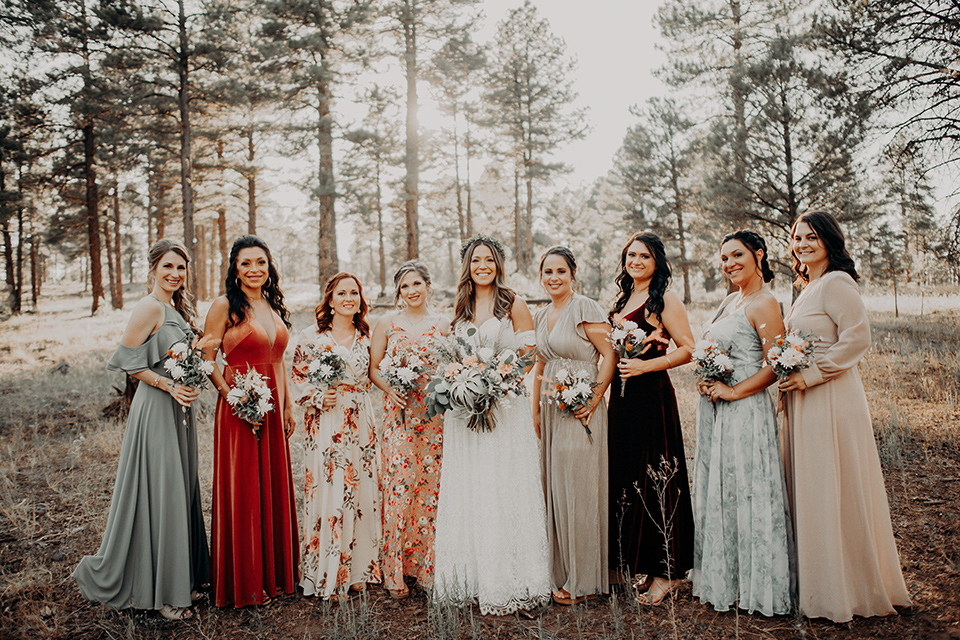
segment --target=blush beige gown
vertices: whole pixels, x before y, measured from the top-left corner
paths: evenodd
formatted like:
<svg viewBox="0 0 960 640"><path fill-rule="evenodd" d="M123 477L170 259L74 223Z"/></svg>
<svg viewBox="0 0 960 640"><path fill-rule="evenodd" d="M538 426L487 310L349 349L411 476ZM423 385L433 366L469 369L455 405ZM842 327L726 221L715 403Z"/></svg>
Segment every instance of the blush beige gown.
<svg viewBox="0 0 960 640"><path fill-rule="evenodd" d="M894 606L910 606L910 599L903 579L893 534L887 498L867 403L857 365L870 346L870 330L867 314L855 282L846 272L830 272L807 285L785 318L788 329L811 333L818 338L813 365L801 372L808 389L784 394L785 420L781 435L787 488L796 535L799 607L807 617L825 617L835 622L849 622L853 616L881 616L895 613Z"/></svg>

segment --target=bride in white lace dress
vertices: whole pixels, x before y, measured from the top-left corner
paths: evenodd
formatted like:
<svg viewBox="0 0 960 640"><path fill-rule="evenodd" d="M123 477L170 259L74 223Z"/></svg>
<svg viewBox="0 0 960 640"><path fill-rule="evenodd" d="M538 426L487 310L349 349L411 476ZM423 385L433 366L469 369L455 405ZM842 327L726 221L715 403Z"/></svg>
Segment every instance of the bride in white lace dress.
<svg viewBox="0 0 960 640"><path fill-rule="evenodd" d="M468 429L466 418L448 411L444 424L444 454L436 525L434 597L441 603L478 603L482 614L503 615L536 607L549 601L553 587L550 576L543 491L540 477L539 452L527 396L500 399L491 412L496 426L492 431L480 432ZM524 301L504 285L503 252L498 241L482 236L473 237L462 249L462 267L458 287L454 324L455 333L472 344L496 349L529 350L534 345L533 319Z"/></svg>

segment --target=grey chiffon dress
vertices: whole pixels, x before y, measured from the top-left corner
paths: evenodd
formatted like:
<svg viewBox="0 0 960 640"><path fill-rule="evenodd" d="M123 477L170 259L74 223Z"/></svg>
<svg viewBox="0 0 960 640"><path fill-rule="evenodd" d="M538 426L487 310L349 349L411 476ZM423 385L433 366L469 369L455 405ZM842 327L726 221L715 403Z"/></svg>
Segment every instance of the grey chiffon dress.
<svg viewBox="0 0 960 640"><path fill-rule="evenodd" d="M606 317L600 306L590 299L576 293L560 313L551 331L547 327L547 308L540 309L535 316L536 340L539 358L545 362L540 403L542 451L541 463L547 514L547 530L553 580L556 588L564 588L573 597L609 593L608 550L608 489L607 412L604 399L591 417L592 444L581 422L558 407L545 392L559 370L577 371L586 370L595 381L598 371L599 353L586 336L583 323L606 323Z"/></svg>
<svg viewBox="0 0 960 640"><path fill-rule="evenodd" d="M739 400L712 402L701 396L697 409L697 448L693 467L694 563L692 574L693 595L721 612L735 605L749 613L758 612L768 616L788 614L792 607L792 590L790 528L783 468L781 462L776 415L771 395L765 390ZM714 321L705 333L727 351L734 365L732 385L751 377L765 365L762 341L741 307Z"/></svg>
<svg viewBox="0 0 960 640"><path fill-rule="evenodd" d="M209 555L203 519L198 474L197 435L192 408L186 411L164 390L140 383L132 402L121 449L113 495L102 543L96 555L83 557L73 574L85 599L117 608L159 609L164 605L191 607L191 592L209 583ZM107 365L108 369L132 374L149 369L162 376L169 377L162 365L172 344L193 338L190 326L174 309L164 304L165 318L160 329L138 347L119 345Z"/></svg>

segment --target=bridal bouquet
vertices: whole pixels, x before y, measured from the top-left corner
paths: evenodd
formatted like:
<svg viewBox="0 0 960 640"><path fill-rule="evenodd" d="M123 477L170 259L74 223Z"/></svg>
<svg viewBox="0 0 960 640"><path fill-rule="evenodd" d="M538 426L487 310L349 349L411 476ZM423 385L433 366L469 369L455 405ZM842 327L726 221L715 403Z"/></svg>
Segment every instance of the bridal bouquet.
<svg viewBox="0 0 960 640"><path fill-rule="evenodd" d="M274 408L270 389L266 383L267 378L248 365L246 373L234 375L233 384L227 396L227 401L231 406L235 415L251 425L254 434L259 441L259 432L261 424L266 414Z"/></svg>
<svg viewBox="0 0 960 640"><path fill-rule="evenodd" d="M572 415L581 408L590 404L594 394L594 390L599 386L588 371L580 370L572 372L562 368L556 372L554 380L548 392L556 406L561 410ZM592 433L586 421L580 420L592 445Z"/></svg>
<svg viewBox="0 0 960 640"><path fill-rule="evenodd" d="M716 341L705 337L698 341L695 345L692 357L697 366L693 374L702 381L717 381L730 385L734 371L733 364L729 356L729 352L733 345L725 351Z"/></svg>
<svg viewBox="0 0 960 640"><path fill-rule="evenodd" d="M214 365L212 361L205 360L202 352L199 348L190 346L187 341L181 341L172 345L167 352L168 358L163 363L163 367L171 376L174 381L182 385L199 390L205 388L208 381L208 377L213 371Z"/></svg>
<svg viewBox="0 0 960 640"><path fill-rule="evenodd" d="M525 369L534 361L531 354L522 356L510 349L496 350L489 347L476 348L458 336L452 344L446 355L448 361L427 386L426 416L430 418L451 409L465 412L469 416L467 426L474 431L492 431L496 426L491 411L497 400L505 396L514 397L526 392L523 380ZM471 327L466 333L471 337L477 330Z"/></svg>
<svg viewBox="0 0 960 640"><path fill-rule="evenodd" d="M397 391L400 395L404 395L417 388L417 381L424 372L427 364L425 360L415 353L408 350L404 351L396 350L391 354L385 354L378 367L380 373L393 389Z"/></svg>
<svg viewBox="0 0 960 640"><path fill-rule="evenodd" d="M816 340L812 335L794 330L789 330L785 335L777 336L772 347L767 351L767 359L778 379L783 380L798 371L809 367L812 362L812 356Z"/></svg>

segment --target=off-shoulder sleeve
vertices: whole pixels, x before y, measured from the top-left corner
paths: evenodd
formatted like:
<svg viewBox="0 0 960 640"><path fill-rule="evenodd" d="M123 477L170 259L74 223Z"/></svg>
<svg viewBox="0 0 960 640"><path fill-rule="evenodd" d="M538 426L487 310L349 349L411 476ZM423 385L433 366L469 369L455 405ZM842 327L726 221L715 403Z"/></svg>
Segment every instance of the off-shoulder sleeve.
<svg viewBox="0 0 960 640"><path fill-rule="evenodd" d="M821 294L824 311L837 326L837 341L821 353L815 355L813 364L809 368L801 370L801 374L808 387L828 381L856 366L869 349L871 339L868 315L855 281L846 272L834 272L838 275L826 274Z"/></svg>
<svg viewBox="0 0 960 640"><path fill-rule="evenodd" d="M310 363L313 359L311 348L317 338L304 331L299 335L292 362L290 391L295 404L306 407L312 406L312 398L316 388L308 382L305 374Z"/></svg>
<svg viewBox="0 0 960 640"><path fill-rule="evenodd" d="M572 310L575 329L579 337L584 340L589 341L583 323L596 323L607 324L607 318L605 313L597 302L585 296L577 296L573 302L578 305Z"/></svg>
<svg viewBox="0 0 960 640"><path fill-rule="evenodd" d="M166 350L161 348L159 338L160 330L153 334L140 346L132 347L120 344L107 362L107 369L113 371L123 371L129 374L134 374L158 365L166 354Z"/></svg>

